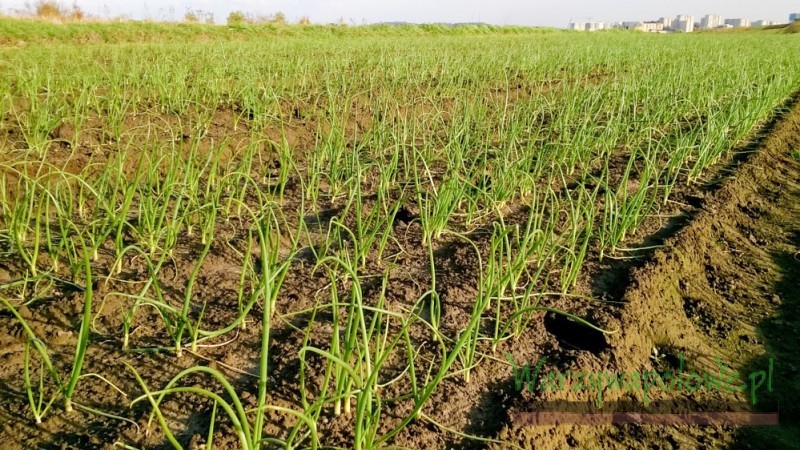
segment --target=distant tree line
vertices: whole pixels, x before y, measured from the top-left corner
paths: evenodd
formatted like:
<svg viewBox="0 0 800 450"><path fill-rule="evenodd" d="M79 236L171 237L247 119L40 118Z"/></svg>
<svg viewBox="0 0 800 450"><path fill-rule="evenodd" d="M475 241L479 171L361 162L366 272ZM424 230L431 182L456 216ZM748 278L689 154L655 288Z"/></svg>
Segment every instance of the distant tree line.
<svg viewBox="0 0 800 450"><path fill-rule="evenodd" d="M230 13L227 18L227 24L230 25L255 24L286 24L287 20L286 16L283 12L279 11L275 13L266 15L260 14L246 13L240 10L237 10ZM307 25L311 24L310 19L306 16L299 18L297 23L301 25Z"/></svg>
<svg viewBox="0 0 800 450"><path fill-rule="evenodd" d="M60 22L83 21L92 18L87 14L74 2L69 6L57 0L37 0L32 3L27 1L23 8L14 12L22 16ZM240 10L230 12L227 18L227 25L262 24L288 24L287 16L281 11L271 14L246 13ZM215 23L215 17L213 13L199 9L188 8L181 21L188 23L204 23L211 24ZM307 15L298 19L297 24L304 25L312 24Z"/></svg>

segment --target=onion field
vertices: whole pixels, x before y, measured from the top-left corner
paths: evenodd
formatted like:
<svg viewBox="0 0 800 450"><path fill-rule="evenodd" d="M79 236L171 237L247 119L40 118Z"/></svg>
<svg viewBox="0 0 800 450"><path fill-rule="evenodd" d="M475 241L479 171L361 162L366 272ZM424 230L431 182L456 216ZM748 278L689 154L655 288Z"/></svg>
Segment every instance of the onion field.
<svg viewBox="0 0 800 450"><path fill-rule="evenodd" d="M633 32L592 33L475 27L458 30L418 27L312 27L219 37L197 25L166 38L84 41L68 38L0 47L0 388L3 448L27 448L52 443L88 448L471 448L508 445L497 434L504 420L500 401L480 405L483 392L515 392L497 385L514 379L506 354L546 355L572 343L593 340L577 352L603 354L605 343L627 333L618 320L595 312L617 298L594 280L602 268L638 263L661 242L651 239L734 157L800 86L800 39L770 32L653 35ZM27 24L32 34L60 26Z"/></svg>

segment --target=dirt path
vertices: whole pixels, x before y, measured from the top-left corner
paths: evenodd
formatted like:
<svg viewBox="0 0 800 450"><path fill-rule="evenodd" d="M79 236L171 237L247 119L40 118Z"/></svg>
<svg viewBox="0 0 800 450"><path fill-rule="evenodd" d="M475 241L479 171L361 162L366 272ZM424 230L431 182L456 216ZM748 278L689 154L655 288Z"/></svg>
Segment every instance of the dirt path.
<svg viewBox="0 0 800 450"><path fill-rule="evenodd" d="M772 358L773 370L773 393L763 388L757 392L757 403L753 408L749 390L735 393L720 389L651 391L649 409L642 406L641 394L605 387L603 408L589 407L596 393L539 387L533 393L523 389L510 412L512 423L499 432L499 438L526 448L795 448L800 440L800 356L796 351L800 338L800 106L795 102L759 146L718 189L701 201L695 217L681 230L666 241L642 267L632 270L632 281L621 296L622 302L606 325L621 331L607 337L607 348L598 352L582 351L583 355L565 363L546 361L539 379L544 381L548 373L568 370L617 373L678 370L717 373L721 364L738 372L736 376L748 380L751 374L767 371ZM592 411L628 410L671 413L738 410L779 411L781 425L764 427L623 425L600 425L523 426L513 423L517 413L540 410L581 412Z"/></svg>

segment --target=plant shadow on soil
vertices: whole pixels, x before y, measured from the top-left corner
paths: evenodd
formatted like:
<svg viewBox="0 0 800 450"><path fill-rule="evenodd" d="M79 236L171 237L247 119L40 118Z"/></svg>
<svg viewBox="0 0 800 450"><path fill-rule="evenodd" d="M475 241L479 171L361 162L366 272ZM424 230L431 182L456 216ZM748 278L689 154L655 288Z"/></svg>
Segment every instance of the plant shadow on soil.
<svg viewBox="0 0 800 450"><path fill-rule="evenodd" d="M740 430L731 449L783 449L796 448L800 439L800 355L797 350L797 346L800 341L800 228L792 232L792 246L795 253L787 252L774 253L772 258L781 271L781 279L775 287L775 292L781 299L782 303L775 315L759 323L758 331L765 343L767 350L766 354L748 361L742 369L742 373L747 373L767 366L769 357L774 358L774 391L770 393L764 392L765 404L779 404L779 425L775 426L744 428Z"/></svg>
<svg viewBox="0 0 800 450"><path fill-rule="evenodd" d="M485 392L480 396L477 404L471 408L468 414L468 425L464 428L463 432L469 435L482 436L495 436L505 424L507 415L506 406L508 399L515 395L514 380L512 378L489 383ZM485 443L472 439L464 439L454 436L454 438L447 441L446 448L454 450L475 450L485 448Z"/></svg>

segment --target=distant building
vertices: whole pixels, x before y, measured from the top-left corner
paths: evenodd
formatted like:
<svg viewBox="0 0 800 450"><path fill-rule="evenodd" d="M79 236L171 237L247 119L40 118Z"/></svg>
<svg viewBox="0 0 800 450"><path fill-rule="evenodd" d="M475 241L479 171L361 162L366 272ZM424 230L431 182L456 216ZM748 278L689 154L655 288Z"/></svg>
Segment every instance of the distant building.
<svg viewBox="0 0 800 450"><path fill-rule="evenodd" d="M584 22L571 22L569 25L569 29L572 30L585 31L586 29L586 23Z"/></svg>
<svg viewBox="0 0 800 450"><path fill-rule="evenodd" d="M757 27L763 27L770 26L775 24L775 22L768 20L757 20L753 22L752 21L752 26Z"/></svg>
<svg viewBox="0 0 800 450"><path fill-rule="evenodd" d="M624 21L626 22L622 22L622 28L630 30L639 30L643 28L643 22L639 21Z"/></svg>
<svg viewBox="0 0 800 450"><path fill-rule="evenodd" d="M641 31L648 32L663 32L663 24L659 22L651 22L631 21L621 23L624 29Z"/></svg>
<svg viewBox="0 0 800 450"><path fill-rule="evenodd" d="M789 21L792 22L797 21L795 20L800 20L800 13L791 13L789 17Z"/></svg>
<svg viewBox="0 0 800 450"><path fill-rule="evenodd" d="M601 30L605 28L605 23L601 22L586 22L585 26L585 30L588 31L594 31Z"/></svg>
<svg viewBox="0 0 800 450"><path fill-rule="evenodd" d="M661 23L662 23L664 31L665 30L671 30L673 29L674 19L670 17L662 17L657 21Z"/></svg>
<svg viewBox="0 0 800 450"><path fill-rule="evenodd" d="M620 23L616 22L583 21L571 21L568 27L569 30L584 31L594 31L610 29L616 29L621 27Z"/></svg>
<svg viewBox="0 0 800 450"><path fill-rule="evenodd" d="M720 27L723 23L722 17L718 15L705 15L701 20L701 28L706 29L711 29Z"/></svg>
<svg viewBox="0 0 800 450"><path fill-rule="evenodd" d="M642 25L642 31L649 32L659 32L663 31L663 24L659 22L654 21L652 22L644 22Z"/></svg>
<svg viewBox="0 0 800 450"><path fill-rule="evenodd" d="M728 25L730 25L735 28L740 27L749 27L750 25L750 20L745 18L737 18L735 19L726 19L724 23Z"/></svg>
<svg viewBox="0 0 800 450"><path fill-rule="evenodd" d="M694 29L694 17L686 15L678 15L673 23L673 28L675 31L686 32L692 32Z"/></svg>

